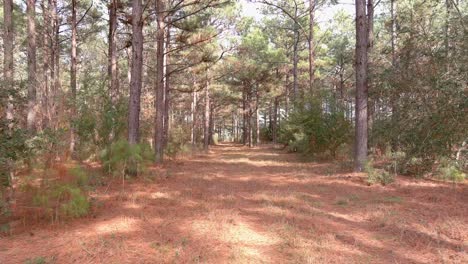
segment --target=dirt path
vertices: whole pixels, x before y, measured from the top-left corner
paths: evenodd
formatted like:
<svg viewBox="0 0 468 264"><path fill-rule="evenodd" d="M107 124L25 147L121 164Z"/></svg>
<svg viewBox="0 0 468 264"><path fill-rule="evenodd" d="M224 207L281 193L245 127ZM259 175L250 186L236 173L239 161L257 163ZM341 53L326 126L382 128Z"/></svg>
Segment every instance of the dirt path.
<svg viewBox="0 0 468 264"><path fill-rule="evenodd" d="M335 164L327 163L304 163L294 154L288 154L267 146L251 149L235 145L220 145L212 148L211 153L176 162L170 162L165 169L156 176L129 183L124 191L116 184L107 190L103 187L95 193L95 212L92 216L56 226L44 225L0 239L0 263L23 263L28 260L45 260L52 263L468 263L467 248L468 230L468 191L466 185L454 187L449 184L403 179L389 187L367 186L360 175L353 174Z"/></svg>

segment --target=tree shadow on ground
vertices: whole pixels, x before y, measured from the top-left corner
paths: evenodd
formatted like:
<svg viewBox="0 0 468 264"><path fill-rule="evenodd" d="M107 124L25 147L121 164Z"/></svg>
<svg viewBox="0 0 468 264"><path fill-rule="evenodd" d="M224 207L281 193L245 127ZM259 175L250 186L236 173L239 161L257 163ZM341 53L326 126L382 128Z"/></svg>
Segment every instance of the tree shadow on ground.
<svg viewBox="0 0 468 264"><path fill-rule="evenodd" d="M54 256L58 262L101 263L117 262L122 263L361 263L407 263L464 262L467 258L465 244L467 233L464 229L468 216L466 206L467 189L464 184L455 188L445 184L419 185L403 181L388 187L368 186L358 176L342 177L353 173L336 168L332 163L317 163L283 162L295 156L265 147L250 149L233 145L223 145L213 148L211 154L200 156L167 165L168 177L158 178L152 183L137 181L128 185L124 194L118 186L113 186L106 194L95 198L101 203L95 214L87 219L75 220L55 229L33 230L33 236L27 233L18 234L0 241L0 263L21 263L30 258L40 256Z"/></svg>

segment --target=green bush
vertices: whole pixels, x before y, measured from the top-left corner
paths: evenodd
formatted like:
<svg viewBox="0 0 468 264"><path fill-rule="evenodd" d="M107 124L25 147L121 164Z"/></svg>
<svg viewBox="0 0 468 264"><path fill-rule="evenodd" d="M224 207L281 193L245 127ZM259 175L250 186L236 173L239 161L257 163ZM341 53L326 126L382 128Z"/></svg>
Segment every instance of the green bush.
<svg viewBox="0 0 468 264"><path fill-rule="evenodd" d="M393 174L387 170L375 168L373 164L372 160L369 160L366 165L365 167L365 171L367 174L367 183L370 184L380 184L384 186L394 182L395 178Z"/></svg>
<svg viewBox="0 0 468 264"><path fill-rule="evenodd" d="M88 185L89 181L89 177L87 172L81 167L80 166L76 166L76 167L69 169L68 173L73 177L73 183L77 186L82 188Z"/></svg>
<svg viewBox="0 0 468 264"><path fill-rule="evenodd" d="M148 144L141 143L132 145L126 140L118 140L102 151L100 157L105 172L116 176L137 175L143 172L149 163L153 162L154 158L153 152Z"/></svg>
<svg viewBox="0 0 468 264"><path fill-rule="evenodd" d="M443 159L440 163L440 165L437 172L438 172L437 175L440 179L455 182L463 182L466 178L466 174L460 169L458 164L448 159Z"/></svg>
<svg viewBox="0 0 468 264"><path fill-rule="evenodd" d="M189 142L190 140L190 133L187 131L181 126L176 126L171 129L171 130L165 150L165 153L168 157L173 158L180 154L187 153L191 150L191 147Z"/></svg>
<svg viewBox="0 0 468 264"><path fill-rule="evenodd" d="M63 184L58 183L44 188L38 189L33 198L33 204L42 208L56 220L61 216L64 216L74 218L83 216L87 214L90 208L90 204L86 195L79 187L68 184Z"/></svg>
<svg viewBox="0 0 468 264"><path fill-rule="evenodd" d="M280 131L280 142L287 144L290 150L304 153L319 154L327 154L335 158L339 147L350 141L352 133L352 127L350 121L346 119L343 108L332 98L325 97L323 100L319 99L310 99L296 106L294 112L291 113L288 119L282 127ZM327 107L323 108L324 102L327 102Z"/></svg>

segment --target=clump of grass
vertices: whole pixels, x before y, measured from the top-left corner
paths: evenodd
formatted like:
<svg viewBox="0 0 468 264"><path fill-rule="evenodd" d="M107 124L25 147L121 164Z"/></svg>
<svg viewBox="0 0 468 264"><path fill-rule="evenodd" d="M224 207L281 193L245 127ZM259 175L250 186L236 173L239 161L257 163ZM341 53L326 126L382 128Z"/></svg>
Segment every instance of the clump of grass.
<svg viewBox="0 0 468 264"><path fill-rule="evenodd" d="M386 196L388 197L384 197L378 200L381 202L386 203L401 203L403 202L403 198L398 196Z"/></svg>
<svg viewBox="0 0 468 264"><path fill-rule="evenodd" d="M343 206L347 206L349 204L348 200L344 199L338 199L335 203L335 205Z"/></svg>
<svg viewBox="0 0 468 264"><path fill-rule="evenodd" d="M36 257L32 259L29 259L25 261L25 264L44 264L48 263L45 257L39 256L41 257Z"/></svg>

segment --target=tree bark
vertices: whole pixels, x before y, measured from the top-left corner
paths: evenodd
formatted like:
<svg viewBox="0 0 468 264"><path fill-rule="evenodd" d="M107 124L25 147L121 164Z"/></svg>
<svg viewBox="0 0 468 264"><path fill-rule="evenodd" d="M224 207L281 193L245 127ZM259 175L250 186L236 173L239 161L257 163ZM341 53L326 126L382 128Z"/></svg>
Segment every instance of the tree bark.
<svg viewBox="0 0 468 264"><path fill-rule="evenodd" d="M196 128L196 124L195 120L196 116L197 95L197 93L195 89L192 92L191 112L191 144L194 145L195 145L196 136L195 134ZM196 83L194 86L197 87Z"/></svg>
<svg viewBox="0 0 468 264"><path fill-rule="evenodd" d="M165 108L164 115L164 142L163 146L166 147L169 139L169 132L171 123L169 117L171 112L170 89L170 70L169 55L165 53L164 58L164 63L165 71L164 78L165 82L164 89ZM168 21L166 24L166 33L165 46L165 50L170 50L170 44L171 38L170 25L171 21L168 17Z"/></svg>
<svg viewBox="0 0 468 264"><path fill-rule="evenodd" d="M247 135L248 131L247 130L247 117L248 119L247 110L247 96L246 85L244 84L242 92L242 123L242 142L245 146L247 143L248 138Z"/></svg>
<svg viewBox="0 0 468 264"><path fill-rule="evenodd" d="M54 33L53 42L53 54L51 57L51 61L53 61L52 65L53 65L52 69L51 74L53 74L53 96L54 100L52 100L52 115L54 120L53 123L54 128L57 129L58 125L58 115L57 106L59 103L60 93L61 89L60 70L60 20L58 12L57 0L52 0L52 15L54 30L53 28Z"/></svg>
<svg viewBox="0 0 468 264"><path fill-rule="evenodd" d="M372 75L372 53L374 42L374 7L373 0L367 0L367 43L367 54L368 58L367 69L368 72L367 77L367 91L372 90L372 83L371 79ZM372 130L373 123L374 119L375 109L375 102L371 99L368 103L368 130Z"/></svg>
<svg viewBox="0 0 468 264"><path fill-rule="evenodd" d="M77 24L76 15L76 0L72 0L72 7L71 13L72 11L71 24L71 55L70 62L71 60L70 68L70 78L71 100L70 104L71 106L70 131L70 142L69 151L71 155L74 153L75 147L75 129L72 120L76 114L76 101L77 79L77 31L76 22Z"/></svg>
<svg viewBox="0 0 468 264"><path fill-rule="evenodd" d="M273 143L276 144L277 142L277 132L278 116L278 112L279 98L277 97L275 97L274 102L273 120L272 127L272 131Z"/></svg>
<svg viewBox="0 0 468 264"><path fill-rule="evenodd" d="M109 7L109 30L108 41L109 45L108 49L108 67L109 89L109 93L113 107L117 102L119 91L118 65L117 38L117 0L111 0Z"/></svg>
<svg viewBox="0 0 468 264"><path fill-rule="evenodd" d="M50 41L51 37L50 28L50 10L49 12L50 6L48 0L42 0L41 4L43 19L44 20L43 31L43 82L42 86L43 90L43 106L42 104L43 119L42 121L46 128L50 125L51 118L49 108L49 95L50 97L49 91L50 87L49 86L50 66L49 64L50 60L51 48Z"/></svg>
<svg viewBox="0 0 468 264"><path fill-rule="evenodd" d="M258 145L261 143L260 140L260 116L259 105L260 99L258 89L258 84L257 86L256 93L256 97L255 110L256 124L255 129L256 127L256 133L255 144Z"/></svg>
<svg viewBox="0 0 468 264"><path fill-rule="evenodd" d="M165 105L165 100L164 63L164 48L165 42L164 31L165 27L164 18L164 11L165 9L163 0L156 0L156 18L157 22L156 43L156 78L155 93L156 97L155 106L156 110L155 127L155 134L154 138L155 144L155 159L156 163L163 163L164 147L164 127Z"/></svg>
<svg viewBox="0 0 468 264"><path fill-rule="evenodd" d="M209 147L210 139L209 141L210 119L210 102L209 91L210 85L208 73L208 69L207 68L206 79L205 95L205 99L204 124L204 150L207 151Z"/></svg>
<svg viewBox="0 0 468 264"><path fill-rule="evenodd" d="M314 75L315 71L315 59L314 48L315 50L314 43L314 39L315 11L316 5L315 0L309 0L309 40L308 38L309 46L309 87L311 92L313 92Z"/></svg>
<svg viewBox="0 0 468 264"><path fill-rule="evenodd" d="M27 126L28 131L33 132L35 131L36 115L37 101L36 103L37 96L36 85L37 87L36 74L37 63L36 58L36 40L35 17L35 0L27 0L27 16L28 24L27 28L28 34L28 48L27 52L28 56L28 101Z"/></svg>
<svg viewBox="0 0 468 264"><path fill-rule="evenodd" d="M391 0L390 10L391 14L391 41L392 61L392 65L395 69L397 65L396 44L397 46L397 26L396 15L397 9L396 4L396 0Z"/></svg>
<svg viewBox="0 0 468 264"><path fill-rule="evenodd" d="M363 171L367 158L367 142L368 136L367 125L367 101L368 97L367 92L367 54L368 40L366 22L366 0L356 0L356 53L355 57L356 71L356 105L355 116L356 120L355 125L355 169L358 171Z"/></svg>
<svg viewBox="0 0 468 264"><path fill-rule="evenodd" d="M8 99L6 113L6 119L8 123L9 128L12 128L14 116L13 115L13 99L12 95L14 90L14 82L13 73L14 69L13 48L14 37L12 16L13 18L13 0L4 0L3 10L4 16L4 34L3 38L4 48L4 67L3 71L4 77L5 87L8 93Z"/></svg>
<svg viewBox="0 0 468 264"><path fill-rule="evenodd" d="M139 127L140 105L142 82L143 49L143 35L142 31L143 27L142 14L142 0L132 0L132 52L131 75L130 87L129 108L128 137L129 144L137 144L139 141Z"/></svg>

